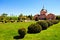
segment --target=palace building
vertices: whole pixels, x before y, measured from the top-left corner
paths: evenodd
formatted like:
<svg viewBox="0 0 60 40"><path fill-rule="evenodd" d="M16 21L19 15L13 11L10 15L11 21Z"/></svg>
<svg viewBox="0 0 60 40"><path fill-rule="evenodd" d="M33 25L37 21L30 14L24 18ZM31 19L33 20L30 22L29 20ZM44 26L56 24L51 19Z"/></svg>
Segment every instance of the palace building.
<svg viewBox="0 0 60 40"><path fill-rule="evenodd" d="M43 7L40 12L40 14L36 14L34 17L34 19L38 18L40 20L46 20L44 19L51 20L55 20L56 18L56 17L53 13L49 13L48 15L46 8L45 10L44 7Z"/></svg>

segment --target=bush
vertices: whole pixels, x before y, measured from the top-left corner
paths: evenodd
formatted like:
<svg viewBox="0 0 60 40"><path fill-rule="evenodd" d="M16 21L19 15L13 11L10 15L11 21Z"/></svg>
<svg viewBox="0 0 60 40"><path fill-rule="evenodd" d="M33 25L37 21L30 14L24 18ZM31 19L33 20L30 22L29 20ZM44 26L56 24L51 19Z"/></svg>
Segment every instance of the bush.
<svg viewBox="0 0 60 40"><path fill-rule="evenodd" d="M14 20L9 21L12 22L12 23L16 21Z"/></svg>
<svg viewBox="0 0 60 40"><path fill-rule="evenodd" d="M20 22L18 19L17 22Z"/></svg>
<svg viewBox="0 0 60 40"><path fill-rule="evenodd" d="M56 16L56 20L60 20L60 16Z"/></svg>
<svg viewBox="0 0 60 40"><path fill-rule="evenodd" d="M23 20L17 20L17 22L23 22Z"/></svg>
<svg viewBox="0 0 60 40"><path fill-rule="evenodd" d="M24 28L22 28L18 30L18 32L20 36L20 38L24 38L24 37L26 33L26 29Z"/></svg>
<svg viewBox="0 0 60 40"><path fill-rule="evenodd" d="M19 21L22 22L23 22L23 20Z"/></svg>
<svg viewBox="0 0 60 40"><path fill-rule="evenodd" d="M39 20L37 16L35 19L35 21L38 21Z"/></svg>
<svg viewBox="0 0 60 40"><path fill-rule="evenodd" d="M49 21L45 21L48 23L48 27L53 25L53 23Z"/></svg>
<svg viewBox="0 0 60 40"><path fill-rule="evenodd" d="M5 22L6 23L7 23L6 19Z"/></svg>
<svg viewBox="0 0 60 40"><path fill-rule="evenodd" d="M5 23L10 22L7 20L5 20Z"/></svg>
<svg viewBox="0 0 60 40"><path fill-rule="evenodd" d="M3 20L0 21L1 22L3 23L5 21Z"/></svg>
<svg viewBox="0 0 60 40"><path fill-rule="evenodd" d="M32 25L28 26L28 33L39 33L42 29L42 27L38 24L30 24Z"/></svg>
<svg viewBox="0 0 60 40"><path fill-rule="evenodd" d="M41 25L43 31L44 30L48 28L48 23L45 21L38 21L37 24Z"/></svg>
<svg viewBox="0 0 60 40"><path fill-rule="evenodd" d="M59 23L59 20L50 20L50 23L51 21L54 25L55 24Z"/></svg>

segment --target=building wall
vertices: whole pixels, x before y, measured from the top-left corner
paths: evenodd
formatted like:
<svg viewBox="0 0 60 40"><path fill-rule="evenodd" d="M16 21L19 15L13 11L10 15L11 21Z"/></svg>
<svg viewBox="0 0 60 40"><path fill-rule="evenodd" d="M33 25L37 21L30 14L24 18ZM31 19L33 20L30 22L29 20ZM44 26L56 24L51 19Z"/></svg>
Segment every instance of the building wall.
<svg viewBox="0 0 60 40"><path fill-rule="evenodd" d="M38 17L40 20L45 20L45 18L48 20L55 20L56 18L57 17L53 14L52 13L48 14L47 15L47 10L43 9L40 11L40 15L35 15L34 18Z"/></svg>

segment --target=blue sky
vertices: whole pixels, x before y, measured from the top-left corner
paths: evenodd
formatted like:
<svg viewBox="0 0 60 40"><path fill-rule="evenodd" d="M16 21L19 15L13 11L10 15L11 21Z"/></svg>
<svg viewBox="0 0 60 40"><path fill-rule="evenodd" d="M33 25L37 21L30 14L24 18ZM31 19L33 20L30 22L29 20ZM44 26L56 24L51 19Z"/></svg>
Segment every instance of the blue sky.
<svg viewBox="0 0 60 40"><path fill-rule="evenodd" d="M44 4L45 9L49 12L47 13L52 13L56 15L60 15L60 0L0 0L0 15L3 13L7 13L9 15L19 15L21 13L25 15L28 15L33 14L31 15L39 14L41 9L42 9Z"/></svg>

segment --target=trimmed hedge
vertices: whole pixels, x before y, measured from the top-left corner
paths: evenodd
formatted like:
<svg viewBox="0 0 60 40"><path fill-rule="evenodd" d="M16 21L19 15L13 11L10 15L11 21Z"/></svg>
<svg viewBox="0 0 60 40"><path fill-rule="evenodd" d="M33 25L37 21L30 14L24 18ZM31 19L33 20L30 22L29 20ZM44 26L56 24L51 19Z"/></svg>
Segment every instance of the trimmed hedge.
<svg viewBox="0 0 60 40"><path fill-rule="evenodd" d="M42 29L42 27L38 24L30 24L32 25L28 26L28 33L39 33Z"/></svg>
<svg viewBox="0 0 60 40"><path fill-rule="evenodd" d="M52 26L54 24L48 20L46 22L48 23L48 27Z"/></svg>
<svg viewBox="0 0 60 40"><path fill-rule="evenodd" d="M6 23L10 21L8 20L3 21Z"/></svg>
<svg viewBox="0 0 60 40"><path fill-rule="evenodd" d="M24 38L24 37L26 34L26 29L24 28L22 28L18 30L19 36L20 34L20 38Z"/></svg>
<svg viewBox="0 0 60 40"><path fill-rule="evenodd" d="M50 20L50 23L51 21L54 25L55 24L59 23L59 20Z"/></svg>
<svg viewBox="0 0 60 40"><path fill-rule="evenodd" d="M1 22L3 23L5 21L3 20L0 21Z"/></svg>
<svg viewBox="0 0 60 40"><path fill-rule="evenodd" d="M10 20L11 23L12 21L12 23L16 21L14 20Z"/></svg>
<svg viewBox="0 0 60 40"><path fill-rule="evenodd" d="M37 24L41 25L43 31L44 30L48 28L48 23L45 21L38 21Z"/></svg>
<svg viewBox="0 0 60 40"><path fill-rule="evenodd" d="M17 22L20 22L18 19Z"/></svg>

